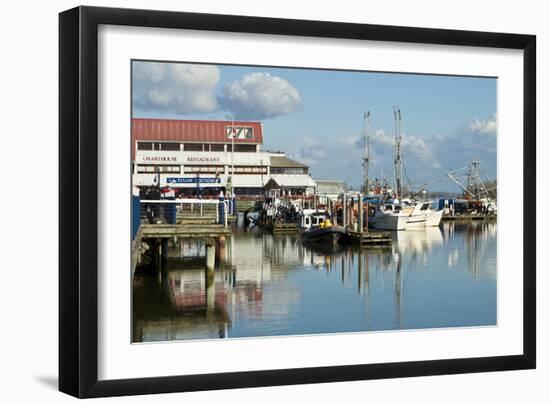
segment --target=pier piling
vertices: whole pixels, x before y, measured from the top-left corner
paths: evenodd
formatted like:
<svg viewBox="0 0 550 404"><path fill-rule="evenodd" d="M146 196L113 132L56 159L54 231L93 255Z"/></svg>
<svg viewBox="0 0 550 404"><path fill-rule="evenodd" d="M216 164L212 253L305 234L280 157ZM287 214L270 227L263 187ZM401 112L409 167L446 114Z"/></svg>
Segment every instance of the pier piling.
<svg viewBox="0 0 550 404"><path fill-rule="evenodd" d="M205 275L206 293L206 302L207 312L213 312L215 305L215 294L214 277L214 273L216 253L216 241L213 239L205 239L206 261Z"/></svg>
<svg viewBox="0 0 550 404"><path fill-rule="evenodd" d="M163 272L167 271L168 251L168 247L169 239L167 238L162 238L160 244L160 270Z"/></svg>
<svg viewBox="0 0 550 404"><path fill-rule="evenodd" d="M345 228L347 228L347 200L345 192L344 192L343 196L342 209L342 226Z"/></svg>
<svg viewBox="0 0 550 404"><path fill-rule="evenodd" d="M212 239L208 239L205 241L206 249L206 268L207 272L212 272L214 271L216 252L216 244L214 240Z"/></svg>
<svg viewBox="0 0 550 404"><path fill-rule="evenodd" d="M363 210L362 195L363 194L359 193L358 198L358 231L359 233L363 233Z"/></svg>

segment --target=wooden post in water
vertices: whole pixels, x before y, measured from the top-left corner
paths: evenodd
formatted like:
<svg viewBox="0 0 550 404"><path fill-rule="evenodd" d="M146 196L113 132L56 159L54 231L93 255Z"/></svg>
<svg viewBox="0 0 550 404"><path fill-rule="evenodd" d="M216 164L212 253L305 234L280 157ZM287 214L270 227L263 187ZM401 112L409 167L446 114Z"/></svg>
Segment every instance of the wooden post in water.
<svg viewBox="0 0 550 404"><path fill-rule="evenodd" d="M359 193L358 198L358 229L359 233L362 233L363 231L363 210L362 195L363 194Z"/></svg>
<svg viewBox="0 0 550 404"><path fill-rule="evenodd" d="M362 259L361 250L359 250L358 253L358 282L357 286L358 288L358 292L361 293L362 281Z"/></svg>
<svg viewBox="0 0 550 404"><path fill-rule="evenodd" d="M221 262L225 260L225 253L226 241L225 236L219 236L217 240L217 245L216 250L218 262Z"/></svg>
<svg viewBox="0 0 550 404"><path fill-rule="evenodd" d="M206 289L206 302L207 312L213 312L215 305L215 294L214 275L214 271L216 251L216 242L212 239L207 239L205 243L206 257L205 279Z"/></svg>
<svg viewBox="0 0 550 404"><path fill-rule="evenodd" d="M161 261L160 266L161 270L163 273L167 271L168 250L169 241L168 238L162 238L160 243L161 255Z"/></svg>
<svg viewBox="0 0 550 404"><path fill-rule="evenodd" d="M161 271L161 244L160 239L156 238L152 240L152 261L153 269L156 273L160 273Z"/></svg>
<svg viewBox="0 0 550 404"><path fill-rule="evenodd" d="M365 203L365 231L368 232L369 212L369 206L368 199Z"/></svg>
<svg viewBox="0 0 550 404"><path fill-rule="evenodd" d="M349 214L348 212L349 217L348 224L349 222L349 226L353 231L354 229L354 201L353 196L351 199L350 197L349 208Z"/></svg>
<svg viewBox="0 0 550 404"><path fill-rule="evenodd" d="M345 229L347 226L347 203L346 194L344 191L343 195L342 204L342 225Z"/></svg>

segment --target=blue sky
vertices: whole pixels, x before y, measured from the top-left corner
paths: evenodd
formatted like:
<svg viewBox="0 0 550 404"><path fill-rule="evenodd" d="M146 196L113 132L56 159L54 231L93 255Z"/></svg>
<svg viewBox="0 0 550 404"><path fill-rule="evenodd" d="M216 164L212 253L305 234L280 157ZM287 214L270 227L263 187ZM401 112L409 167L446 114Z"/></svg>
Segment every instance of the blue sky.
<svg viewBox="0 0 550 404"><path fill-rule="evenodd" d="M393 106L398 105L402 114L403 151L407 177L416 189L426 183L430 191L459 191L445 176L446 170L464 167L476 152L487 176L492 179L496 177L496 78L486 78L284 68L166 63L134 62L133 101L134 117L190 119L238 119L263 121L264 131L264 149L285 151L292 157L309 165L313 176L318 179L340 179L355 187L362 183L361 157L364 126L363 113L370 110L371 118L373 163L371 167L372 176L392 179L394 117Z"/></svg>

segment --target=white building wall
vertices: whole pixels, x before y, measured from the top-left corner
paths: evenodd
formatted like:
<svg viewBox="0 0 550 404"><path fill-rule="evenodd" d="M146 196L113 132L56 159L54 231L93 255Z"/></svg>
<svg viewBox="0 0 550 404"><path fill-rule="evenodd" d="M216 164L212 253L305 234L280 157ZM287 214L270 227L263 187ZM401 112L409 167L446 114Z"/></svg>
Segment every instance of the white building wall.
<svg viewBox="0 0 550 404"><path fill-rule="evenodd" d="M160 172L160 186L169 186L187 188L197 187L196 183L171 183L169 179L178 178L216 178L215 172L197 174L184 172L186 166L222 166L219 175L220 183L200 184L202 188L213 187L225 187L227 183L232 166L259 167L266 170L266 173L250 174L243 174L235 173L232 178L233 187L261 188L272 178L280 185L287 188L298 187L307 188L308 193L314 193L315 181L307 174L282 174L270 175L270 158L273 153L267 152L209 152L161 151L137 150L133 178L133 184L137 186L153 186L157 173L142 173L138 172L137 166L180 166L180 173Z"/></svg>

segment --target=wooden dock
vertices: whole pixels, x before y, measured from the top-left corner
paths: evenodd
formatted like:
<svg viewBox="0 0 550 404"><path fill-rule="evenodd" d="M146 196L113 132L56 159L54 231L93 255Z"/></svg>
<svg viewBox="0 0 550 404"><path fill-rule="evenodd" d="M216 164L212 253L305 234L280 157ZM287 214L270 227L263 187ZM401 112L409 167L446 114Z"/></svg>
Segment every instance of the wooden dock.
<svg viewBox="0 0 550 404"><path fill-rule="evenodd" d="M184 225L212 225L217 224L218 219L216 215L201 215L203 216L195 215L177 215L176 220L177 224ZM238 219L236 215L227 215L227 219L228 223L234 222Z"/></svg>
<svg viewBox="0 0 550 404"><path fill-rule="evenodd" d="M217 223L217 218L215 215L199 216L178 216L176 219L177 224L182 225L190 226L199 225L213 225Z"/></svg>
<svg viewBox="0 0 550 404"><path fill-rule="evenodd" d="M351 241L362 246L379 245L387 245L392 243L392 238L390 233L384 232L376 232L370 231L366 232L348 231L348 235Z"/></svg>
<svg viewBox="0 0 550 404"><path fill-rule="evenodd" d="M206 266L209 271L213 271L217 245L224 242L226 237L230 237L232 233L231 228L216 224L198 224L193 225L189 224L185 225L179 224L141 224L132 245L132 275L134 274L136 266L140 261L141 254L144 253L144 245L149 244L145 249L152 248L154 252L153 257L154 267L158 269L163 267L162 262L167 260L168 256L168 239L175 238L200 239L204 240L206 246L207 258L207 262Z"/></svg>
<svg viewBox="0 0 550 404"><path fill-rule="evenodd" d="M299 232L299 228L297 224L295 223L275 223L272 227L271 229L274 235L275 234L284 234L295 233Z"/></svg>
<svg viewBox="0 0 550 404"><path fill-rule="evenodd" d="M487 215L481 214L477 215L466 214L462 215L443 215L441 220L444 221L496 221L497 219L497 215Z"/></svg>
<svg viewBox="0 0 550 404"><path fill-rule="evenodd" d="M222 225L214 224L185 225L171 224L141 224L142 238L170 238L174 237L189 238L217 238L223 236L229 236L232 234L231 229Z"/></svg>

